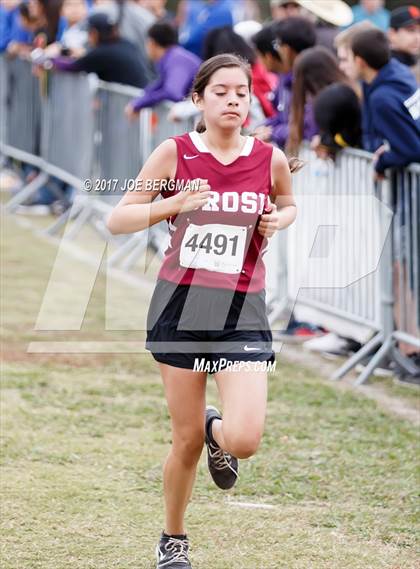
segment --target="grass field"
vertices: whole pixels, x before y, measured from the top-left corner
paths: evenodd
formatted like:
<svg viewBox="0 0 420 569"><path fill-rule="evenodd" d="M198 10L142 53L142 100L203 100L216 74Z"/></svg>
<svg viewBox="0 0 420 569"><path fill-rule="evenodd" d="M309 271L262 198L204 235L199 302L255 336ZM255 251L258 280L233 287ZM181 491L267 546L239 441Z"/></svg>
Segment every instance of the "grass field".
<svg viewBox="0 0 420 569"><path fill-rule="evenodd" d="M144 354L38 355L26 353L28 341L49 339L60 340L136 339L133 332L107 332L103 330L105 278L99 275L81 332L37 332L32 330L57 251L56 245L40 240L9 217L4 220L2 234L2 408L1 413L2 569L154 569L153 549L162 526L161 468L170 444L169 420L159 376L151 356ZM420 568L416 537L418 530L418 433L413 425L385 413L376 403L348 390L342 390L308 370L285 363L280 356L275 374L270 375L268 413L264 440L256 456L241 463L241 478L234 490L221 493L210 480L202 453L194 496L187 513L187 528L191 541L191 556L194 569L412 569ZM83 271L83 264L69 257L72 279ZM217 403L215 385L208 379L208 402ZM251 503L273 507L251 508L237 505ZM122 299L127 291L127 285L120 284Z"/></svg>

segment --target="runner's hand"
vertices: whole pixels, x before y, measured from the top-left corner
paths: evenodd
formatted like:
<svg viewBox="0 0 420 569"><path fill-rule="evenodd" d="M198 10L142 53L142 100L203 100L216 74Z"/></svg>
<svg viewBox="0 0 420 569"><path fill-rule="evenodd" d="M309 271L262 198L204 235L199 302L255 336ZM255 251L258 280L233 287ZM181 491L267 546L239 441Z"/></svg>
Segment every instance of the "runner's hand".
<svg viewBox="0 0 420 569"><path fill-rule="evenodd" d="M173 197L177 199L179 206L179 213L193 211L200 209L203 206L207 204L208 200L211 195L210 189L211 189L207 179L199 179L199 189L194 191L181 191ZM191 182L197 181L197 180L191 180Z"/></svg>
<svg viewBox="0 0 420 569"><path fill-rule="evenodd" d="M280 224L280 219L279 212L276 205L270 202L266 207L265 212L261 215L260 220L258 226L258 231L262 236L267 238L271 237L277 230L281 229Z"/></svg>

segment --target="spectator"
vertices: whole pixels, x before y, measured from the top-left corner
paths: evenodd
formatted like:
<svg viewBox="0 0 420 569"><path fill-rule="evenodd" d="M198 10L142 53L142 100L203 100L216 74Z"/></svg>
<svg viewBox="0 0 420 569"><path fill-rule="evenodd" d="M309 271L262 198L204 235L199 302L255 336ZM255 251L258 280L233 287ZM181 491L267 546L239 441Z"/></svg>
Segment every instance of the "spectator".
<svg viewBox="0 0 420 569"><path fill-rule="evenodd" d="M138 0L139 5L143 8L149 11L154 17L158 21L162 21L164 20L171 23L175 26L175 14L166 8L167 0Z"/></svg>
<svg viewBox="0 0 420 569"><path fill-rule="evenodd" d="M108 12L95 12L89 16L88 21L89 44L93 48L84 56L73 61L66 58L54 58L53 63L55 67L63 71L96 73L101 80L130 85L141 88L145 87L147 82L145 69L143 65L139 51L135 45L119 36L118 24Z"/></svg>
<svg viewBox="0 0 420 569"><path fill-rule="evenodd" d="M313 104L315 120L320 133L313 145L318 155L323 158L334 157L338 150L347 147L361 147L362 143L361 114L361 108L360 101L355 92L350 86L342 83L333 83L323 89L316 97Z"/></svg>
<svg viewBox="0 0 420 569"><path fill-rule="evenodd" d="M290 17L301 16L301 9L300 5L296 2L292 0L270 0L271 14L273 21L280 21Z"/></svg>
<svg viewBox="0 0 420 569"><path fill-rule="evenodd" d="M172 25L164 21L154 24L148 31L147 49L150 59L157 64L159 78L152 84L146 87L144 95L128 104L125 110L126 116L130 119L136 118L141 109L154 106L166 100L176 102L182 100L189 92L201 62L199 58L178 45L177 31Z"/></svg>
<svg viewBox="0 0 420 569"><path fill-rule="evenodd" d="M87 25L88 5L86 0L64 0L62 14L66 20L68 27L64 32L60 42L56 42L48 46L45 51L45 55L49 57L54 57L58 55L66 55L74 57L79 57L85 54L88 44L88 36Z"/></svg>
<svg viewBox="0 0 420 569"><path fill-rule="evenodd" d="M366 20L368 20L377 27L385 31L389 28L390 14L388 10L383 7L385 1L381 0L359 0L359 3L352 8L353 16L353 24Z"/></svg>
<svg viewBox="0 0 420 569"><path fill-rule="evenodd" d="M260 127L255 131L255 135L262 140L275 142L279 147L284 148L289 135L289 117L291 105L293 76L293 65L298 55L303 51L315 45L316 37L314 25L306 18L294 17L281 21L276 25L275 30L277 39L274 44L277 47L281 63L281 72L273 103L278 112L276 116L267 120L264 126ZM305 112L304 137L309 141L316 132L311 110L307 105Z"/></svg>
<svg viewBox="0 0 420 569"><path fill-rule="evenodd" d="M155 78L155 73L149 63L145 46L146 42L148 29L156 20L155 16L148 10L139 5L135 0L120 0L116 1L110 0L101 1L100 3L96 2L100 6L94 11L104 12L108 12L114 20L118 22L118 27L121 38L129 41L135 45L140 52L140 56L142 64L145 69L147 82L148 83Z"/></svg>
<svg viewBox="0 0 420 569"><path fill-rule="evenodd" d="M249 45L253 46L252 41L253 36L259 32L263 27L261 23L255 20L246 20L238 22L234 26L234 31L244 39Z"/></svg>
<svg viewBox="0 0 420 569"><path fill-rule="evenodd" d="M274 0L271 4L272 12L274 20L283 20L289 17L298 16L307 18L314 23L316 31L317 39L316 43L324 46L332 50L334 39L338 32L338 26L342 26L350 24L353 20L353 16L350 7L342 0L294 0L292 3L284 0Z"/></svg>
<svg viewBox="0 0 420 569"><path fill-rule="evenodd" d="M390 48L386 35L380 30L375 29L361 32L352 39L352 49L355 67L359 77L363 82L364 105L363 110L363 140L365 149L376 154L375 172L377 177L383 177L385 169L404 166L412 162L420 162L420 93L414 76L407 67L391 57Z"/></svg>
<svg viewBox="0 0 420 569"><path fill-rule="evenodd" d="M185 21L180 28L180 42L182 46L198 56L203 58L203 45L204 39L208 32L215 28L226 26L233 26L232 4L230 0L189 0L186 5Z"/></svg>
<svg viewBox="0 0 420 569"><path fill-rule="evenodd" d="M340 69L344 72L349 79L353 81L357 81L357 72L354 66L354 60L351 48L352 40L359 32L370 29L375 29L375 26L370 21L366 20L353 25L340 32L335 39L334 44L337 54ZM360 86L359 94L361 98L362 93Z"/></svg>
<svg viewBox="0 0 420 569"><path fill-rule="evenodd" d="M275 24L264 26L260 31L253 36L252 41L258 56L265 67L268 71L277 74L279 74L283 69L281 60L278 49L274 47L276 41Z"/></svg>
<svg viewBox="0 0 420 569"><path fill-rule="evenodd" d="M19 5L20 4L19 0L10 0L7 2L3 2L0 5L0 52L7 50L12 54L18 52L20 46L27 46L32 43L33 33L23 27L21 20Z"/></svg>
<svg viewBox="0 0 420 569"><path fill-rule="evenodd" d="M66 21L61 15L63 0L28 0L28 7L29 15L34 25L34 35L33 46L43 48L57 41L60 41L67 25Z"/></svg>
<svg viewBox="0 0 420 569"><path fill-rule="evenodd" d="M63 48L69 54L74 55L82 50L86 49L88 45L87 18L89 6L85 0L64 0L63 9L62 13L68 24L68 28L64 32L61 43Z"/></svg>
<svg viewBox="0 0 420 569"><path fill-rule="evenodd" d="M66 21L61 15L61 11L63 0L29 0L29 2L23 2L18 6L17 11L9 14L9 36L6 40L7 44L7 50L10 55L28 55L34 46L43 48L55 42L60 40L66 27Z"/></svg>
<svg viewBox="0 0 420 569"><path fill-rule="evenodd" d="M225 53L230 53L238 55L247 60L251 66L252 88L252 92L260 103L264 116L268 117L274 115L274 109L270 97L276 82L274 77L269 73L258 59L256 53L253 48L248 45L242 37L234 32L232 28L228 27L217 28L209 32L205 38L203 51L204 61L214 56Z"/></svg>
<svg viewBox="0 0 420 569"><path fill-rule="evenodd" d="M327 86L337 82L346 84L350 84L345 74L339 69L336 57L327 49L321 46L317 46L304 51L298 56L294 64L294 77L292 94L291 113L289 124L289 137L286 146L288 153L294 154L298 152L299 146L301 142L305 137L305 110L313 99ZM317 127L315 122L312 126L312 136L317 134Z"/></svg>
<svg viewBox="0 0 420 569"><path fill-rule="evenodd" d="M353 15L349 6L342 0L297 0L305 9L302 15L306 15L314 19L317 39L315 44L324 46L333 51L334 40L339 31L339 27L351 24L353 20Z"/></svg>
<svg viewBox="0 0 420 569"><path fill-rule="evenodd" d="M409 67L416 74L418 83L420 80L419 60L420 48L420 9L415 6L402 6L391 11L390 28L388 31L388 37L390 41L392 56Z"/></svg>

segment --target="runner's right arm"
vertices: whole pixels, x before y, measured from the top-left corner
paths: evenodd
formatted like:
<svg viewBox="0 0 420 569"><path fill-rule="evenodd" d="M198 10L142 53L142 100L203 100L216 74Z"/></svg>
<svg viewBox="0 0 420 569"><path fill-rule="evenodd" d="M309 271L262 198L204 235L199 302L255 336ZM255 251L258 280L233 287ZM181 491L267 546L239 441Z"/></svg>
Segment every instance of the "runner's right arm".
<svg viewBox="0 0 420 569"><path fill-rule="evenodd" d="M177 155L176 142L172 139L167 139L154 150L142 168L136 179L135 189L127 191L111 213L107 220L107 227L113 235L134 233L142 230L179 213L196 210L206 204L210 195L210 187L205 179L201 181L199 191L183 191L175 193L171 197L153 202L161 190L146 190L148 181L174 179L177 166Z"/></svg>

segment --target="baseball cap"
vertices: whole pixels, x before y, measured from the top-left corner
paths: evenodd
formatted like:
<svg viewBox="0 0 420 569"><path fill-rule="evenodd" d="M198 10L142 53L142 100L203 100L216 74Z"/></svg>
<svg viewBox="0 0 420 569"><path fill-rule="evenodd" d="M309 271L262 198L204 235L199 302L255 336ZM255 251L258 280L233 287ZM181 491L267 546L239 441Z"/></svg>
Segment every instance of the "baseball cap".
<svg viewBox="0 0 420 569"><path fill-rule="evenodd" d="M397 29L415 24L420 22L420 9L413 5L408 6L402 6L392 10L390 20L390 28Z"/></svg>
<svg viewBox="0 0 420 569"><path fill-rule="evenodd" d="M117 23L115 18L112 13L106 12L94 12L88 16L87 22L89 29L95 29L99 31L108 31L112 29Z"/></svg>

